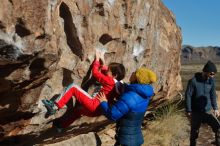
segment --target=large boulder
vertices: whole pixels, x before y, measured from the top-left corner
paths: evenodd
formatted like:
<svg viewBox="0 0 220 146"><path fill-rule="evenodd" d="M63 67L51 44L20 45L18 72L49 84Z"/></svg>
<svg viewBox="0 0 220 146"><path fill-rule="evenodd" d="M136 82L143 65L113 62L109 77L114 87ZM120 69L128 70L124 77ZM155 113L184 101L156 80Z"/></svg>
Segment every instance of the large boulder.
<svg viewBox="0 0 220 146"><path fill-rule="evenodd" d="M72 82L80 85L87 74L90 66L94 58L95 48L106 48L105 58L107 63L112 62L119 62L124 64L126 68L126 76L125 81L127 81L132 72L141 66L145 66L155 71L158 77L158 81L154 84L156 96L153 98L155 106L159 104L161 100L174 98L181 89L180 67L181 35L180 29L176 24L174 16L163 4L160 0L72 0L40 0L34 1L28 0L24 1L18 0L6 0L1 1L0 10L0 89L1 96L0 101L0 115L1 137L27 135L21 140L31 138L27 136L29 133L38 135L44 130L50 128L51 120L62 115L65 111L65 109L54 116L47 119L44 119L45 109L40 101L45 98L55 98L58 94L62 92L63 88ZM74 124L79 126L83 123L95 123L106 120L104 117L92 118L94 119L83 118Z"/></svg>

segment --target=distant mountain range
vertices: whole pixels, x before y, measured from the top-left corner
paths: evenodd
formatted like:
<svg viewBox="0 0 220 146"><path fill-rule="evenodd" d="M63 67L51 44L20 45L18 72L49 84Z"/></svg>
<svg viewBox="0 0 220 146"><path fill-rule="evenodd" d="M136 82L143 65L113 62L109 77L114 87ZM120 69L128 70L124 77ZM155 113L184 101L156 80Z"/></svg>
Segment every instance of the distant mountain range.
<svg viewBox="0 0 220 146"><path fill-rule="evenodd" d="M210 46L206 47L195 47L188 45L183 45L182 47L181 62L182 64L199 63L204 63L210 60L216 63L219 62L220 64L220 47L214 47Z"/></svg>

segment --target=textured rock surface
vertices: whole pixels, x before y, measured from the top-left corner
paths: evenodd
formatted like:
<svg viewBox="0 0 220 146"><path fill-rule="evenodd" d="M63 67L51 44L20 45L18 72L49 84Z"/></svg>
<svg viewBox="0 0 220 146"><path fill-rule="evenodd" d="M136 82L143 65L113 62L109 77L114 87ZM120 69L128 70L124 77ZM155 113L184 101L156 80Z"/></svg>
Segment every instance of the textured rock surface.
<svg viewBox="0 0 220 146"><path fill-rule="evenodd" d="M156 72L158 76L158 82L154 85L157 95L154 99L155 103L159 103L159 99L172 99L181 88L180 65L181 33L171 12L162 4L160 0L120 0L118 1L110 0L40 0L36 1L4 0L0 6L0 91L1 95L0 102L0 114L1 136L11 136L18 135L18 137L11 137L18 140L25 140L29 138L36 137L42 131L47 129L52 125L47 122L62 115L65 109L53 117L46 119L43 117L45 110L40 101L41 99L55 97L62 91L65 86L74 81L76 84L80 85L87 72L94 57L95 48L101 43L107 50L105 57L107 63L114 61L123 63L125 65L127 74L125 80L127 80L133 70L141 66L147 66ZM94 123L90 127L97 127L95 123L104 121L102 117L97 118L83 118L73 124L80 125L83 123ZM24 135L19 137L20 133ZM10 142L10 137L9 140L4 143ZM35 134L33 137L30 133ZM84 130L84 133L89 131Z"/></svg>
<svg viewBox="0 0 220 146"><path fill-rule="evenodd" d="M95 134L90 132L91 133L86 134L82 134L73 138L70 138L70 139L59 142L58 142L55 144L48 144L48 145L46 144L45 146L62 146L60 145L65 146L96 146L97 144L97 143L96 139Z"/></svg>

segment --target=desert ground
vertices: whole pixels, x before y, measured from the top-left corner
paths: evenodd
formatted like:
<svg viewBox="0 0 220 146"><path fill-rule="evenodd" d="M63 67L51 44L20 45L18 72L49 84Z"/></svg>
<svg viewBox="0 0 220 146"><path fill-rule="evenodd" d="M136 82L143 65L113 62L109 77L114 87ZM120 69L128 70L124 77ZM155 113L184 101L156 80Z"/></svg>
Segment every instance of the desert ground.
<svg viewBox="0 0 220 146"><path fill-rule="evenodd" d="M143 132L144 130L145 141L144 146L188 146L189 144L189 139L190 125L189 121L185 115L184 102L183 100L182 103L171 105L167 107L163 108L158 117L156 116L155 120L149 121L148 120L146 125L148 125L144 128ZM183 97L184 97L184 92L185 92L188 80L193 77L196 72L201 72L203 68L204 64L188 64L186 65L182 65L181 70L181 75L182 79L183 89L181 92ZM213 146L214 144L214 134L209 126L203 124L200 129L200 132L197 144L197 146ZM217 73L215 76L217 94L219 95L218 102L219 107L220 105L220 73ZM217 64L217 68L220 72L220 64Z"/></svg>

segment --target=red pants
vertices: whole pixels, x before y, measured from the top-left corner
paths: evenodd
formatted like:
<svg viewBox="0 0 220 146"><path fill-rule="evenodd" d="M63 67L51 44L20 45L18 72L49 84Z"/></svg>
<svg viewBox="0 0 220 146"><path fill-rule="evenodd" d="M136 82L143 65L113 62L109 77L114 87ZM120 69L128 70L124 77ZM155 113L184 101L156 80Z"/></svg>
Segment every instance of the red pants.
<svg viewBox="0 0 220 146"><path fill-rule="evenodd" d="M98 107L100 103L98 99L96 98L91 97L88 93L83 90L78 86L76 84L72 84L70 85L69 85L63 94L62 93L60 97L56 102L56 104L59 109L64 107L63 106L72 98L73 95L75 97L77 101L81 104L87 109L91 112L95 112Z"/></svg>
<svg viewBox="0 0 220 146"><path fill-rule="evenodd" d="M76 84L72 84L67 87L67 88L64 92L57 100L55 103L59 109L64 107L63 106L72 98L73 95L79 103L83 106L83 109L78 110L74 110L74 111L73 115L66 120L61 123L64 128L67 127L78 118L82 115L85 115L91 117L97 116L101 115L101 111L99 108L100 103L98 99L96 98L92 98L88 93L83 90L78 86Z"/></svg>

